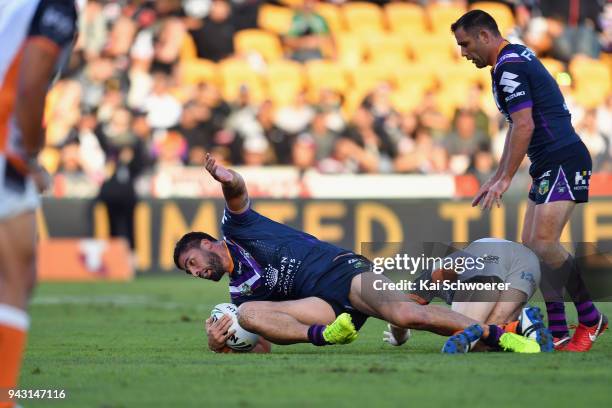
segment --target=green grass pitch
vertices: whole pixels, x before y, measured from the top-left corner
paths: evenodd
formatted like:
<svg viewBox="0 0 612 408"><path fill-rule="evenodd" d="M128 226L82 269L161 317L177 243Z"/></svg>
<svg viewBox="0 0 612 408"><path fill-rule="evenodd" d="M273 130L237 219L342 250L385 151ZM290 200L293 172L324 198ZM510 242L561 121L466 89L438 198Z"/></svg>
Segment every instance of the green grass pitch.
<svg viewBox="0 0 612 408"><path fill-rule="evenodd" d="M21 400L23 407L84 407L107 408L130 407L356 407L514 406L519 407L610 406L612 377L612 333L606 333L588 354L555 353L532 355L518 355L507 353L477 353L455 356L440 355L444 337L417 331L407 345L397 348L381 343L383 322L372 319L364 326L357 341L350 345L318 348L310 345L274 346L270 355L231 354L219 355L207 351L202 322L215 304L228 301L227 283L216 284L181 276L174 276L140 278L131 283L43 284L37 290L31 309L33 321L21 378L21 389L62 389L67 392L64 400ZM600 307L612 317L612 305L603 302Z"/></svg>

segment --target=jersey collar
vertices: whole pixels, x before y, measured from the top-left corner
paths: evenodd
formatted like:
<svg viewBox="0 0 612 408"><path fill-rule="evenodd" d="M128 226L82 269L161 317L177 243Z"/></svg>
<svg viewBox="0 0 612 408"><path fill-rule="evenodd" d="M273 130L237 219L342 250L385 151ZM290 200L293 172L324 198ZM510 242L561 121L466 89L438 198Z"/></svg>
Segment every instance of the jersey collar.
<svg viewBox="0 0 612 408"><path fill-rule="evenodd" d="M230 277L234 269L234 265L233 258L230 252L226 241L224 239L222 242L226 250L227 254L227 255L229 258L229 262L230 262L229 266L229 270L228 275L229 273Z"/></svg>
<svg viewBox="0 0 612 408"><path fill-rule="evenodd" d="M495 63L492 67L491 69L491 73L493 73L501 56L502 56L503 50L508 46L512 44L508 41L504 39L498 48Z"/></svg>

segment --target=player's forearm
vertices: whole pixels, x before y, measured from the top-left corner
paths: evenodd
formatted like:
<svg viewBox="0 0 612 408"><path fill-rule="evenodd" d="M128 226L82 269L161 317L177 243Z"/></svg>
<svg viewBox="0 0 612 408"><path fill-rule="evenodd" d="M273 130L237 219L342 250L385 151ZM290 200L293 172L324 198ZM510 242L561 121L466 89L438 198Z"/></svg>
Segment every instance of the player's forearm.
<svg viewBox="0 0 612 408"><path fill-rule="evenodd" d="M496 172L493 177L495 181L499 180L505 167L508 157L508 155L512 130L512 125L511 125L507 132L504 142L504 145L501 158L500 157L500 162Z"/></svg>
<svg viewBox="0 0 612 408"><path fill-rule="evenodd" d="M500 167L499 179L504 179L511 180L515 174L526 155L533 131L533 127L528 124L515 124L511 129L509 136L507 156L504 163Z"/></svg>
<svg viewBox="0 0 612 408"><path fill-rule="evenodd" d="M238 172L233 171L235 170L227 169L233 176L231 181L222 184L222 188L225 200L229 209L238 212L244 210L248 205L248 194L245 182Z"/></svg>
<svg viewBox="0 0 612 408"><path fill-rule="evenodd" d="M19 89L16 99L16 104L15 108L17 123L23 137L23 148L27 156L36 156L40 150L44 147L45 140L43 128L42 124L46 94L46 84L37 84L34 86L30 86Z"/></svg>

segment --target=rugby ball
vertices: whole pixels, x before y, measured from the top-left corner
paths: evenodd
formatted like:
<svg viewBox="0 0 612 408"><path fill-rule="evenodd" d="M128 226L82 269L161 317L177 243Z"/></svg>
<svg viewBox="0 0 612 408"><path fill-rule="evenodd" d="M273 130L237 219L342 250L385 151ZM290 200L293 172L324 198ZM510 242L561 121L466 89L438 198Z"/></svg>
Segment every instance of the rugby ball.
<svg viewBox="0 0 612 408"><path fill-rule="evenodd" d="M239 325L237 316L238 312L238 306L230 303L222 303L215 306L211 312L211 316L214 322L221 318L225 314L231 316L233 322L229 330L231 331L235 331L226 341L226 345L232 349L238 351L251 351L259 341L259 337L258 335L245 330Z"/></svg>

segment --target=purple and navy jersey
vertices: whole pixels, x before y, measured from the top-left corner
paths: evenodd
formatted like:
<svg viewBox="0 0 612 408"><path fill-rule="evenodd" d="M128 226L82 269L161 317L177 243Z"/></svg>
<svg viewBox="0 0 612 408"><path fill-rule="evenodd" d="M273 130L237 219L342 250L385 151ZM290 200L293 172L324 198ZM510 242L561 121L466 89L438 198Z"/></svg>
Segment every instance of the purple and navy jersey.
<svg viewBox="0 0 612 408"><path fill-rule="evenodd" d="M549 153L576 142L580 140L571 123L571 116L560 90L555 80L531 50L521 44L509 44L503 48L492 71L493 93L497 107L511 124L511 114L526 108L532 108L532 115L535 128L529 145L527 154L531 161L535 162L545 157Z"/></svg>
<svg viewBox="0 0 612 408"><path fill-rule="evenodd" d="M226 208L222 220L222 232L234 265L230 275L229 289L232 303L239 305L244 302L255 300L288 300L306 297L320 278L330 271L333 261L338 255L351 252L341 248L319 240L313 236L276 222L258 213L250 208L242 214L233 213Z"/></svg>

